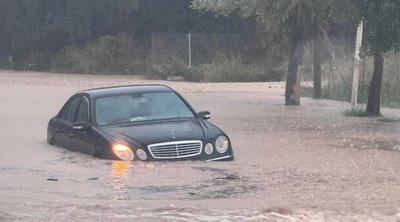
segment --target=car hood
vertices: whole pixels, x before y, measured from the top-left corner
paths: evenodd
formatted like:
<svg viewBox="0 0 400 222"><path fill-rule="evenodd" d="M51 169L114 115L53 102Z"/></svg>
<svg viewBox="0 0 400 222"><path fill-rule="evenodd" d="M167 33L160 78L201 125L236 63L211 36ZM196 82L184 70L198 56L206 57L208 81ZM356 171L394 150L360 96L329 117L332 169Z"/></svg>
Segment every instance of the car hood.
<svg viewBox="0 0 400 222"><path fill-rule="evenodd" d="M208 128L197 119L193 118L188 120L181 120L153 122L140 124L136 124L113 126L102 127L101 131L105 132L117 140L121 139L127 142L136 143L142 146L146 146L150 144L173 141L190 140L203 140L205 136L205 132Z"/></svg>

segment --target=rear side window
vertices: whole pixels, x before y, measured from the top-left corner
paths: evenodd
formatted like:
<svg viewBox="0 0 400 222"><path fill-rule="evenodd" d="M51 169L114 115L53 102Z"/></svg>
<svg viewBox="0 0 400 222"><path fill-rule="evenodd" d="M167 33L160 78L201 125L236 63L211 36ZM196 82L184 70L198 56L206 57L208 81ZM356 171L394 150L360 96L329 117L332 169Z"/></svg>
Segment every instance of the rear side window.
<svg viewBox="0 0 400 222"><path fill-rule="evenodd" d="M66 116L66 114L69 104L69 102L63 106L60 117L58 118L62 118L60 119L65 120Z"/></svg>
<svg viewBox="0 0 400 222"><path fill-rule="evenodd" d="M72 98L69 103L66 113L65 120L72 123L73 122L74 122L75 115L77 111L79 104L81 100L81 96L77 96L73 98Z"/></svg>
<svg viewBox="0 0 400 222"><path fill-rule="evenodd" d="M88 101L84 96L80 104L77 115L76 120L76 122L89 122L89 118L88 114L89 108L88 109L89 105Z"/></svg>

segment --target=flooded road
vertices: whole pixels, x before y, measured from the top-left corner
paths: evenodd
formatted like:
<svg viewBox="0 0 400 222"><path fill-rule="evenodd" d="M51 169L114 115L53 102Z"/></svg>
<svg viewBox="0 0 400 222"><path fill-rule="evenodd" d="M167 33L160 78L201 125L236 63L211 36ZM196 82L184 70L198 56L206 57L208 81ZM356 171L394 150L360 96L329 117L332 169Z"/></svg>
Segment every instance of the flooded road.
<svg viewBox="0 0 400 222"><path fill-rule="evenodd" d="M68 97L80 89L123 84L159 83L126 76L103 76L24 73L0 71L0 180L0 221L237 221L400 221L400 121L381 121L377 118L351 118L343 116L343 111L350 105L340 102L303 98L301 107L286 107L283 103L284 83L193 83L159 82L171 86L180 92L190 101L197 111L208 110L212 113L211 121L221 127L231 138L235 155L234 162L126 162L103 160L46 144L47 121L56 114ZM386 118L400 119L399 110L382 109Z"/></svg>

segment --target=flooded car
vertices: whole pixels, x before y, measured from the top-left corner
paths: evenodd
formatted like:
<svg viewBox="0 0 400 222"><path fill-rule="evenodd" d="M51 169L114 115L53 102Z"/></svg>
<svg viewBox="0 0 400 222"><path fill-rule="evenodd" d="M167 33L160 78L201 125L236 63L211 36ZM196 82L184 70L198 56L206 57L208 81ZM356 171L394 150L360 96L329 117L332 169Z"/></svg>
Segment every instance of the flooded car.
<svg viewBox="0 0 400 222"><path fill-rule="evenodd" d="M77 93L70 98L55 117L51 118L48 124L47 135L47 143L96 156L101 158L127 160L211 160L233 160L234 157L229 137L219 128L207 121L211 116L209 111L196 112L190 104L178 93L168 86L160 85L137 85L133 86L122 86L84 90Z"/></svg>

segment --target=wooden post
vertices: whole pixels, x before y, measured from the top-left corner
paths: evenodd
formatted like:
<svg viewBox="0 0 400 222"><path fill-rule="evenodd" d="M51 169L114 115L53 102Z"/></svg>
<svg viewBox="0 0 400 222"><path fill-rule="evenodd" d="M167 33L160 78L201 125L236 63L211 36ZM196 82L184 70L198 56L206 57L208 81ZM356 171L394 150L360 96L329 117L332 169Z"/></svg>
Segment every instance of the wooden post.
<svg viewBox="0 0 400 222"><path fill-rule="evenodd" d="M400 59L397 55L399 54L396 53L397 66L396 73L396 78L397 76L396 81L397 79L396 84L398 87L399 85L399 77L400 63Z"/></svg>
<svg viewBox="0 0 400 222"><path fill-rule="evenodd" d="M358 27L356 39L355 52L354 60L353 79L352 85L351 104L351 109L355 109L357 104L358 90L359 81L360 63L360 48L362 43L363 27L363 21L361 21Z"/></svg>

